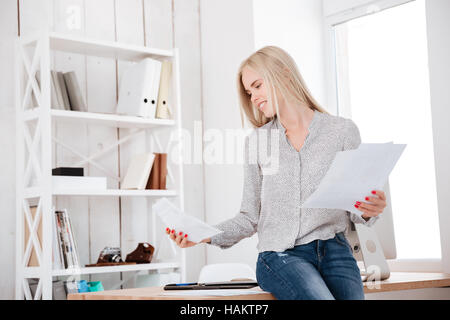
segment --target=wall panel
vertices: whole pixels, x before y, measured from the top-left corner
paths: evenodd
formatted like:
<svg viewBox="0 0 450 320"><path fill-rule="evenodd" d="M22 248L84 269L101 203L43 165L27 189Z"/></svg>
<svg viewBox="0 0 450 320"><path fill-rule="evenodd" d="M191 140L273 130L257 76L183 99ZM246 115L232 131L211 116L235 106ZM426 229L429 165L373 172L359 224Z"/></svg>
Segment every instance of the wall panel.
<svg viewBox="0 0 450 320"><path fill-rule="evenodd" d="M10 299L14 297L15 279L15 218L15 190L16 185L15 180L15 125L15 114L14 83L10 80L14 78L14 41L18 35L17 6L17 1L13 0L8 0L2 2L2 7L0 11L0 70L3 70L0 74L0 145L2 153L5 156L0 157L0 166L2 174L0 181L0 201L2 205L2 213L0 216L0 250L2 257L0 260L0 299Z"/></svg>
<svg viewBox="0 0 450 320"><path fill-rule="evenodd" d="M190 132L192 139L190 147L192 151L194 147L193 142L195 138L201 141L197 144L202 144L202 132L195 136L195 123L199 126L203 125L203 107L202 92L203 88L202 73L201 41L200 28L200 4L199 0L174 0L173 17L174 47L179 48L180 52L180 71L182 118L182 127ZM200 219L205 221L204 196L204 171L202 158L201 154L197 154L198 162L194 159L185 159L184 176L184 195L185 203L184 207L186 212ZM205 243L186 250L187 272L187 281L197 281L201 267L206 263L206 256Z"/></svg>
<svg viewBox="0 0 450 320"><path fill-rule="evenodd" d="M115 247L120 247L120 210L118 197L89 197L89 211L90 249L91 263L95 263L101 250L106 246ZM116 103L116 60L87 56L86 61L86 80L88 85L86 98L89 112L110 113L115 113ZM89 38L111 41L115 41L115 15L114 0L85 1L85 36ZM102 126L88 125L88 154L92 155L117 142L118 134L117 128ZM102 156L94 160L116 176L120 176L118 163L119 159L118 146ZM92 275L91 280L102 281L105 288L111 288L119 282L121 274L117 273ZM93 165L89 165L89 176L105 176L105 173ZM118 180L108 177L108 188L118 189L119 185Z"/></svg>

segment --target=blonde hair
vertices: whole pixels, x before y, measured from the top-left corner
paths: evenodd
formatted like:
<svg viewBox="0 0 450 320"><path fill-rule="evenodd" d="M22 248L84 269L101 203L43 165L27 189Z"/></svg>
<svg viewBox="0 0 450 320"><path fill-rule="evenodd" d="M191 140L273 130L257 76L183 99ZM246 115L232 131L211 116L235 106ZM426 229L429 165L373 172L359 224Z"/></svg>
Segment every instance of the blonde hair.
<svg viewBox="0 0 450 320"><path fill-rule="evenodd" d="M242 62L238 70L237 79L237 86L241 109L240 107L242 126L244 127L244 112L249 122L255 127L261 127L273 119L267 118L262 112L253 106L249 96L246 91L242 82L242 72L245 67L248 67L261 75L268 92L268 99L270 104L275 106L276 112L275 116L279 115L279 93L287 101L293 101L296 106L302 103L306 103L309 108L323 113L327 113L312 96L303 79L293 58L286 52L280 48L275 46L266 46L257 51Z"/></svg>

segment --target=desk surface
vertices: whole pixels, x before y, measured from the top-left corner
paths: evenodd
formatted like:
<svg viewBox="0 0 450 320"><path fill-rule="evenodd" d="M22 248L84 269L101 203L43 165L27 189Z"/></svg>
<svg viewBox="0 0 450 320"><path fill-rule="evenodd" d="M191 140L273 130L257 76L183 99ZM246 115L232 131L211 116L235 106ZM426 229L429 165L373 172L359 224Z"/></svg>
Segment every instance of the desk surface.
<svg viewBox="0 0 450 320"><path fill-rule="evenodd" d="M81 293L68 295L68 300L219 300L223 299L230 300L271 300L275 299L272 294L268 293L240 295L232 296L168 296L163 294L169 292L160 287L149 287L147 288L140 288L117 290L111 290L99 292ZM379 282L364 282L364 293L370 293L391 291L429 288L446 287L450 287L450 274L438 273L410 273L392 272L389 279ZM260 290L258 286L257 288L248 289L249 291Z"/></svg>

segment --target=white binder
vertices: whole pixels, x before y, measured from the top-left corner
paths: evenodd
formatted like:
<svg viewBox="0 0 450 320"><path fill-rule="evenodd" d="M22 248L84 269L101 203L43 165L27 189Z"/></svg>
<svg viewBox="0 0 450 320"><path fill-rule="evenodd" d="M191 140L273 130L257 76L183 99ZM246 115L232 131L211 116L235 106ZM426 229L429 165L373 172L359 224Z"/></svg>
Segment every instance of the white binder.
<svg viewBox="0 0 450 320"><path fill-rule="evenodd" d="M119 96L117 108L117 113L148 118L155 118L156 108L158 99L158 95L160 83L161 69L161 61L149 58L147 58L131 66L123 72L120 83Z"/></svg>
<svg viewBox="0 0 450 320"><path fill-rule="evenodd" d="M158 101L156 111L156 118L163 119L171 119L171 113L169 105L168 106L169 100L168 102L170 84L172 68L172 64L170 60L166 60L162 62L161 77L159 92Z"/></svg>

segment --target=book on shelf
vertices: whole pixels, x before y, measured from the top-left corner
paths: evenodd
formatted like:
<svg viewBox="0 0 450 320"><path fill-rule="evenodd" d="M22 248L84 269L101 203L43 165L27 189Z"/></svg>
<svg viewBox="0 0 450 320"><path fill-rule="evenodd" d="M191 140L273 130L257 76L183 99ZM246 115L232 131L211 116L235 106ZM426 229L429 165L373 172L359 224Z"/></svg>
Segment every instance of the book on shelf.
<svg viewBox="0 0 450 320"><path fill-rule="evenodd" d="M62 90L59 83L57 75L58 73L57 71L51 70L52 92L52 100L53 102L53 95L55 95L55 99L58 102L54 104L52 103L52 106L57 106L57 109L65 109L64 106L62 94Z"/></svg>
<svg viewBox="0 0 450 320"><path fill-rule="evenodd" d="M51 71L50 74L50 88L51 92L50 101L51 108L56 109L64 109L63 105L58 97L57 91L55 85L54 77L53 75L53 71ZM40 70L37 70L35 75L37 84L39 89L40 91L41 89L41 83L40 79L41 73L40 75ZM33 93L33 104L37 106L37 101L35 96Z"/></svg>
<svg viewBox="0 0 450 320"><path fill-rule="evenodd" d="M159 119L171 119L172 115L168 101L170 87L170 83L172 71L172 62L168 60L164 60L162 63L161 72L160 84L158 96L158 101L156 109L156 113L155 117Z"/></svg>
<svg viewBox="0 0 450 320"><path fill-rule="evenodd" d="M53 264L53 269L60 270L60 269L64 269L64 264L62 250L60 243L59 234L59 227L57 223L57 217L55 211L55 209L53 206L52 212L55 213L53 216L52 222L53 228L52 250Z"/></svg>
<svg viewBox="0 0 450 320"><path fill-rule="evenodd" d="M55 251L53 256L54 258L54 267L56 268L59 266L65 269L72 268L79 268L80 266L78 252L71 221L66 209L61 210L54 210L55 216L54 214L55 219L54 230L55 234L54 238L56 242L53 247Z"/></svg>
<svg viewBox="0 0 450 320"><path fill-rule="evenodd" d="M72 71L66 74L70 74L65 77L63 72L52 70L50 70L51 98L51 108L56 109L64 110L68 110L87 111L83 100L81 94L80 88L77 81L75 73ZM36 78L39 89L40 87L40 73L39 69L36 73ZM71 107L71 103L69 99L69 93L72 97L74 108ZM67 85L66 81L66 77L70 80L67 80L70 85L70 89ZM33 94L33 99L35 104L38 104L35 97Z"/></svg>
<svg viewBox="0 0 450 320"><path fill-rule="evenodd" d="M61 91L60 93L61 95L61 103L64 107L65 110L71 110L71 107L69 98L68 93L68 89L65 80L63 72L56 72L55 78L57 83L59 84L59 87Z"/></svg>
<svg viewBox="0 0 450 320"><path fill-rule="evenodd" d="M147 182L146 189L154 189L165 190L166 188L167 165L167 153L154 153L155 157L153 165L151 171L150 176Z"/></svg>
<svg viewBox="0 0 450 320"><path fill-rule="evenodd" d="M155 118L159 90L161 77L161 69L162 65L161 61L149 58L146 58L141 61L131 66L124 71L121 77L119 89L119 95L116 113L121 114L136 116L147 118Z"/></svg>
<svg viewBox="0 0 450 320"><path fill-rule="evenodd" d="M71 110L76 111L81 111L86 112L87 110L86 104L83 98L78 80L74 71L72 71L63 73L64 80L67 90L68 99L70 103Z"/></svg>
<svg viewBox="0 0 450 320"><path fill-rule="evenodd" d="M132 157L125 176L123 180L121 185L121 189L145 190L150 174L151 169L154 161L155 155L152 153L142 153L144 154L139 154Z"/></svg>

